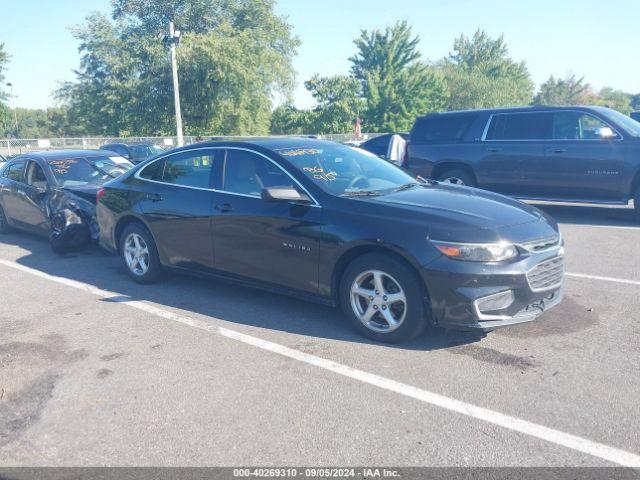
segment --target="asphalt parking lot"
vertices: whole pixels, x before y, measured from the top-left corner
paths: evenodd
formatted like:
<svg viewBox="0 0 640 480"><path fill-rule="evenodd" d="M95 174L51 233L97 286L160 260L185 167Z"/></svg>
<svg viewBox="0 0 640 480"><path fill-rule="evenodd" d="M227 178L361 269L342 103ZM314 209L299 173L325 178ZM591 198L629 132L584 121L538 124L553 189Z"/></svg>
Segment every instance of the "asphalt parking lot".
<svg viewBox="0 0 640 480"><path fill-rule="evenodd" d="M640 465L640 225L634 224L630 209L547 205L545 209L561 222L567 253L566 301L538 321L492 333L484 338L436 330L407 345L387 346L366 341L352 331L336 310L276 295L201 279L173 276L156 286L137 286L127 279L117 259L95 248L61 257L53 254L45 241L20 233L0 238L0 462L1 466L37 465L75 466L356 465L421 466L585 466Z"/></svg>

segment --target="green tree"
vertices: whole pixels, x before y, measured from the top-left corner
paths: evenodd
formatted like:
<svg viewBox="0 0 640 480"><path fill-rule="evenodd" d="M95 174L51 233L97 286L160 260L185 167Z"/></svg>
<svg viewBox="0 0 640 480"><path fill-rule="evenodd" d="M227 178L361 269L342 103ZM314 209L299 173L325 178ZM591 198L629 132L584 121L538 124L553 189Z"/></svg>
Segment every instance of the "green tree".
<svg viewBox="0 0 640 480"><path fill-rule="evenodd" d="M563 79L552 76L540 86L540 88L534 99L534 104L539 105L581 105L592 104L596 102L597 97L590 85L584 81L584 77L577 77L573 74Z"/></svg>
<svg viewBox="0 0 640 480"><path fill-rule="evenodd" d="M343 76L322 77L315 75L304 84L318 104L305 118L310 133L347 133L353 131L356 119L365 108L365 103L360 94L360 82L353 77Z"/></svg>
<svg viewBox="0 0 640 480"><path fill-rule="evenodd" d="M604 87L598 93L598 98L597 103L601 105L607 106L620 112L628 115L634 110L631 104L634 96L621 90L617 90L609 87Z"/></svg>
<svg viewBox="0 0 640 480"><path fill-rule="evenodd" d="M640 110L640 93L633 95L631 100L630 103L631 106L634 111L636 111Z"/></svg>
<svg viewBox="0 0 640 480"><path fill-rule="evenodd" d="M278 135L303 134L310 133L312 121L311 119L312 111L308 110L299 109L290 104L285 104L277 107L273 112L271 117L270 132L273 135Z"/></svg>
<svg viewBox="0 0 640 480"><path fill-rule="evenodd" d="M7 125L9 121L9 109L7 104L8 96L4 90L5 82L5 73L9 60L9 56L5 50L4 43L0 43L0 125Z"/></svg>
<svg viewBox="0 0 640 480"><path fill-rule="evenodd" d="M471 39L462 34L454 42L453 52L438 64L443 74L450 93L447 105L448 110L524 105L531 103L534 87L525 63L513 60L509 55L508 49L503 37L491 38L485 31L477 30Z"/></svg>
<svg viewBox="0 0 640 480"><path fill-rule="evenodd" d="M416 116L441 109L445 106L447 95L446 87L441 77L430 67L421 61L418 49L419 37L413 35L410 26L405 22L400 22L384 30L362 31L360 37L354 41L358 52L349 60L353 63L351 70L353 77L361 83L363 96L366 103L366 109L364 117L364 128L374 132L410 130Z"/></svg>
<svg viewBox="0 0 640 480"><path fill-rule="evenodd" d="M93 134L120 135L127 134L148 135L171 134L174 130L173 91L168 53L158 38L168 27L168 20L172 18L183 35L178 51L180 84L185 133L195 135L210 132L220 134L261 134L269 131L273 92L289 95L294 85L294 73L291 62L299 42L292 35L291 28L282 17L275 14L273 0L113 0L113 20L102 14L93 14L74 33L80 41L81 64L76 81L63 86L58 93L82 128Z"/></svg>

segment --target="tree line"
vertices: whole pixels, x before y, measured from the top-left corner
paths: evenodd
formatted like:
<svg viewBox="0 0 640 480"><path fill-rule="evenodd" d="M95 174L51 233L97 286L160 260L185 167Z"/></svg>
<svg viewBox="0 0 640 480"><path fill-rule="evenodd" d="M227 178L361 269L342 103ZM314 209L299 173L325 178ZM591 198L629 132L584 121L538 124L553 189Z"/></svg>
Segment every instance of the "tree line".
<svg viewBox="0 0 640 480"><path fill-rule="evenodd" d="M94 13L72 32L79 42L80 65L74 81L63 84L55 93L58 107L46 109L10 109L7 91L0 86L0 136L25 138L69 136L142 136L171 135L174 131L173 91L168 53L161 39L171 19L183 33L178 53L183 118L187 135L247 135L352 132L357 117L361 119L363 131L380 132L407 131L417 115L438 111L505 106L567 104L605 104L626 114L640 108L640 96L606 87L596 92L582 77L550 78L536 90L525 62L513 60L503 37L493 38L480 29L471 37L462 35L455 39L451 54L437 61L427 63L419 53L420 39L406 22L399 22L382 30L363 30L355 40L356 52L349 60L351 69L343 75L323 77L317 74L304 83L315 101L315 107L301 110L293 105L292 97L296 76L292 63L300 43L285 18L275 13L275 0L112 0L112 14ZM3 86L9 55L0 43L0 85ZM285 99L282 105L274 106L275 97Z"/></svg>

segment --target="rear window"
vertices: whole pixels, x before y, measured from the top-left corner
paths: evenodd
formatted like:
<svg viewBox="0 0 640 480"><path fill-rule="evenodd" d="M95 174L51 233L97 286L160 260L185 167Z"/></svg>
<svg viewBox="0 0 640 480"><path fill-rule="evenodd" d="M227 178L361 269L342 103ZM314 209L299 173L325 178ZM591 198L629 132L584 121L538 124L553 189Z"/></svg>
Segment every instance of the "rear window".
<svg viewBox="0 0 640 480"><path fill-rule="evenodd" d="M525 113L503 114L497 114L493 116L486 137L487 140L547 140L552 138L553 126L553 113L548 112L544 113Z"/></svg>
<svg viewBox="0 0 640 480"><path fill-rule="evenodd" d="M443 115L418 119L411 135L411 142L415 144L432 144L453 143L462 142L476 119L478 115Z"/></svg>

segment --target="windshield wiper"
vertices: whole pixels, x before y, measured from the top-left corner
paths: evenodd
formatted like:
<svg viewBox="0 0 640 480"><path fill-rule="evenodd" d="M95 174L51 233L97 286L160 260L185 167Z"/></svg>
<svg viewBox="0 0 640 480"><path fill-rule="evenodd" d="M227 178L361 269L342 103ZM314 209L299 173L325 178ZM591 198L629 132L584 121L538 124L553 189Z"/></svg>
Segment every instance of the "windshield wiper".
<svg viewBox="0 0 640 480"><path fill-rule="evenodd" d="M437 185L438 183L436 180L432 179L427 179L419 175L416 178L421 185Z"/></svg>
<svg viewBox="0 0 640 480"><path fill-rule="evenodd" d="M412 182L400 186L395 189L395 192L398 192L410 189L414 187L422 185L421 183L413 182Z"/></svg>
<svg viewBox="0 0 640 480"><path fill-rule="evenodd" d="M344 192L341 196L349 197L368 196L378 196L382 194L378 191L372 190L358 190L360 191Z"/></svg>

